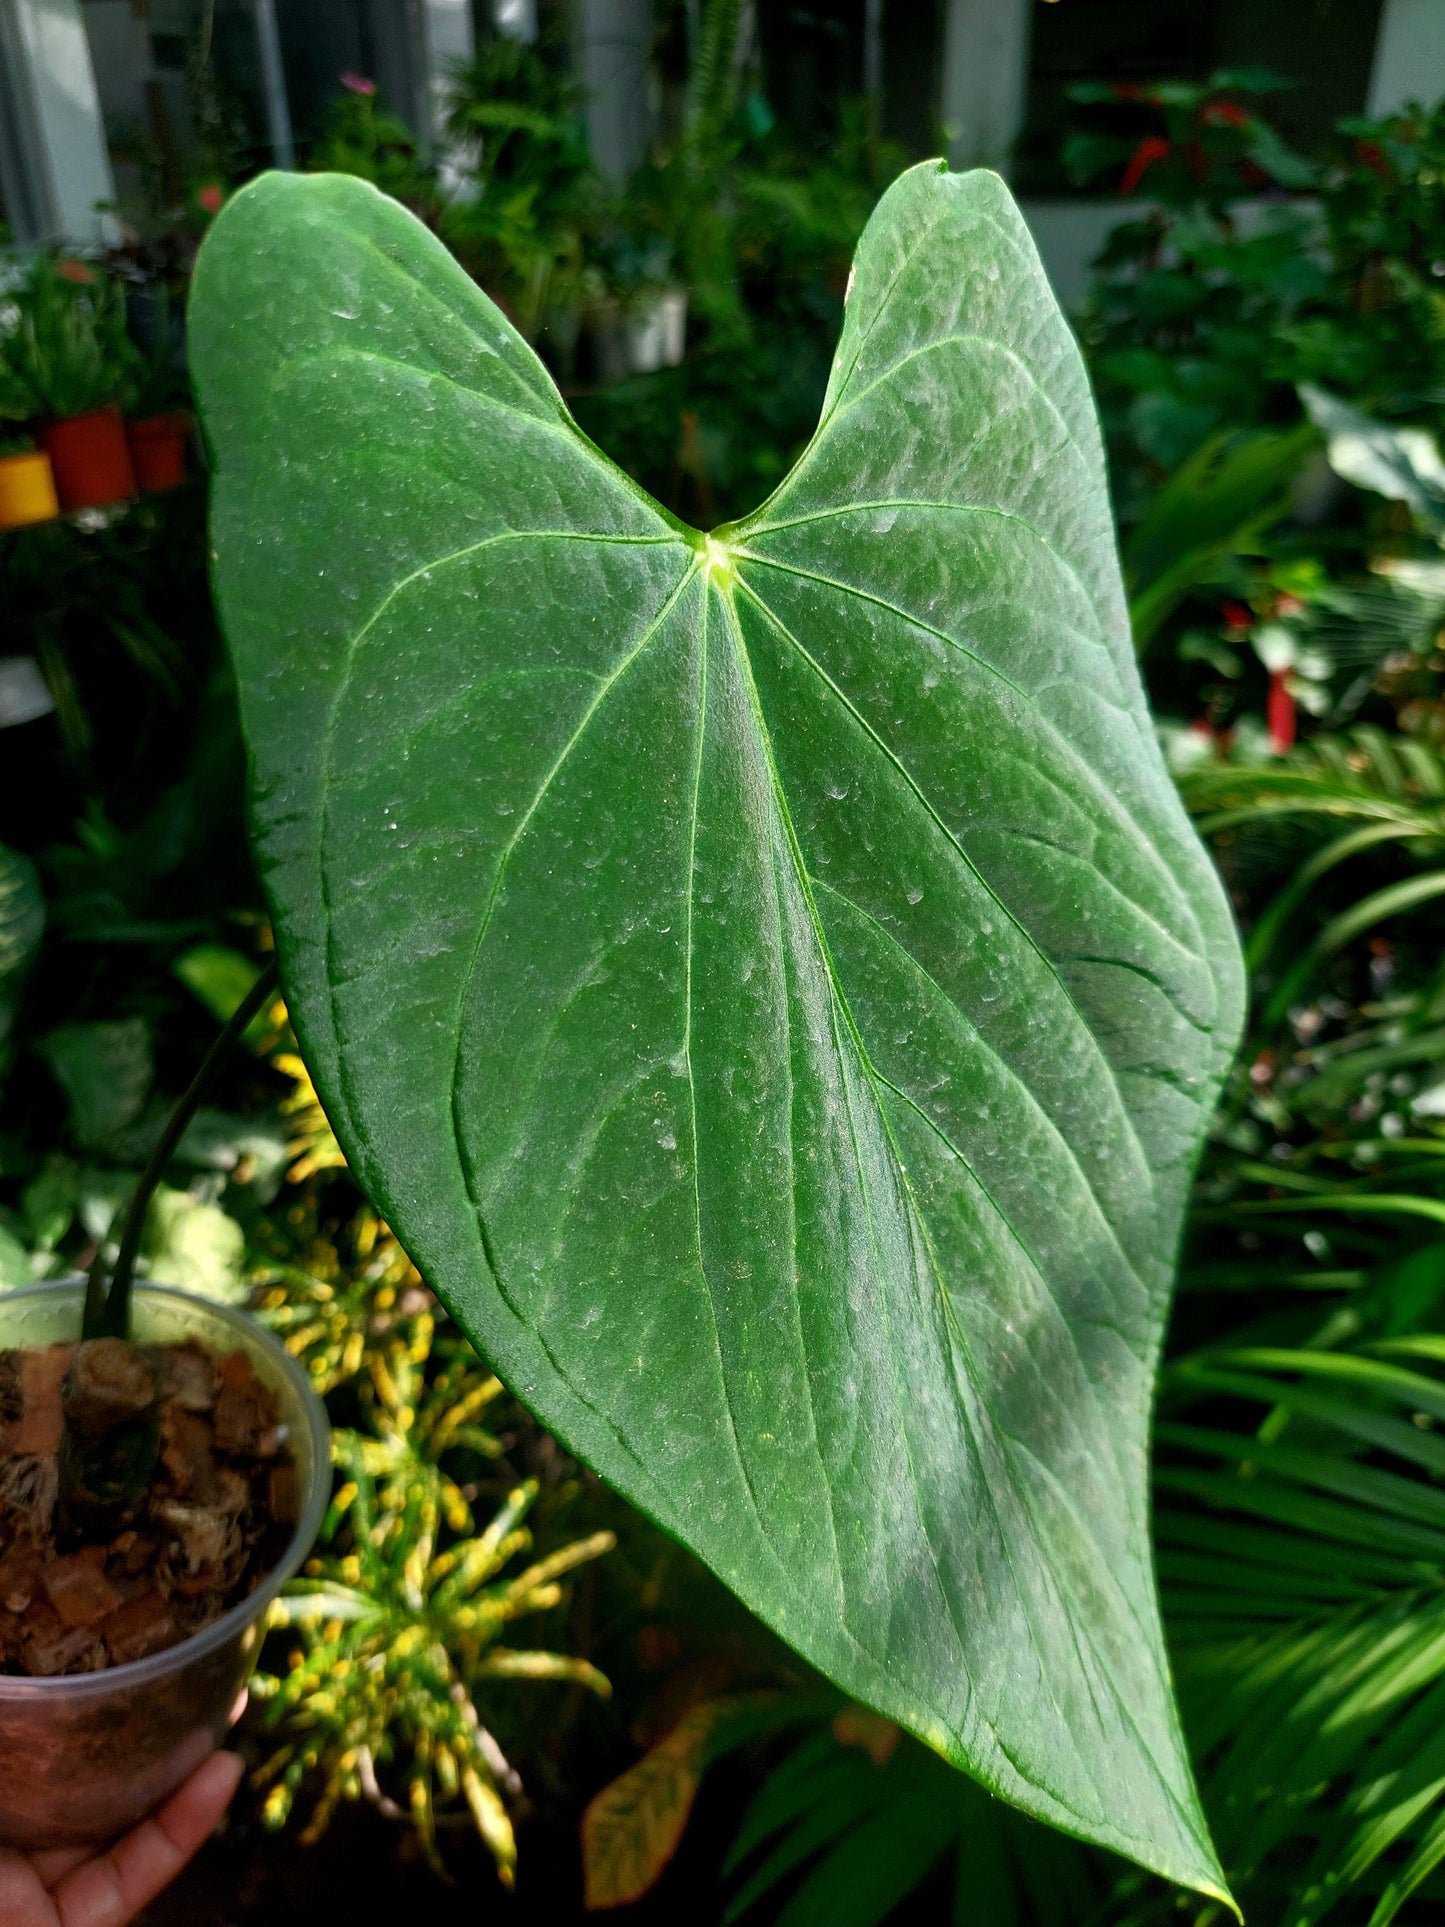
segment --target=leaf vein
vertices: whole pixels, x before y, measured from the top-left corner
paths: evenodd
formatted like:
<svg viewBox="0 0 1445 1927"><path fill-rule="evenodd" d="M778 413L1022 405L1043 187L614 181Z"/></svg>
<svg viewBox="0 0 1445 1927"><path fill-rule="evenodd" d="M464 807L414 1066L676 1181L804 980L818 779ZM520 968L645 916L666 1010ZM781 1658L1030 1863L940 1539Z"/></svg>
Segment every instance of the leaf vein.
<svg viewBox="0 0 1445 1927"><path fill-rule="evenodd" d="M1113 1085L1123 1118L1146 1171L1150 1163L1139 1137L1112 1062L1055 963L977 867L907 767L827 673L767 605L745 583L741 585L784 638L810 666L900 774L911 793L1001 915L1017 931L1025 946L1032 951L1055 981L1063 998L1093 1043Z"/></svg>

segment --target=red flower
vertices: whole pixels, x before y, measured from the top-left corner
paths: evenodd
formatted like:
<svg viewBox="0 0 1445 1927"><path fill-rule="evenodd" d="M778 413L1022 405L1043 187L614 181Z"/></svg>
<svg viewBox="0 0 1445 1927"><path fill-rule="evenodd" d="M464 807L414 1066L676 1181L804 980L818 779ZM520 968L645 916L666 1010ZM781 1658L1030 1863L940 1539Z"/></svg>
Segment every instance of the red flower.
<svg viewBox="0 0 1445 1927"><path fill-rule="evenodd" d="M1120 194L1127 196L1133 194L1144 175L1155 162L1166 157L1170 151L1170 143L1160 136L1146 136L1137 146L1126 167L1120 182Z"/></svg>
<svg viewBox="0 0 1445 1927"><path fill-rule="evenodd" d="M1266 713L1267 726L1271 750L1280 756L1293 747L1296 737L1296 702L1287 685L1288 670L1271 671Z"/></svg>
<svg viewBox="0 0 1445 1927"><path fill-rule="evenodd" d="M1245 109L1232 101L1218 101L1204 104L1200 109L1198 117L1204 125L1241 127L1247 124L1251 117Z"/></svg>
<svg viewBox="0 0 1445 1927"><path fill-rule="evenodd" d="M1356 148L1358 159L1382 180L1388 181L1391 177L1391 170L1384 154L1379 145L1372 141L1357 141Z"/></svg>
<svg viewBox="0 0 1445 1927"><path fill-rule="evenodd" d="M374 96L378 87L374 80L352 72L344 72L339 77L341 85L353 93L365 97Z"/></svg>
<svg viewBox="0 0 1445 1927"><path fill-rule="evenodd" d="M215 183L208 183L199 189L196 196L198 205L207 213L213 215L219 211L224 201L224 192L221 186Z"/></svg>
<svg viewBox="0 0 1445 1927"><path fill-rule="evenodd" d="M62 259L57 265L57 273L63 278L78 285L92 285L96 279L94 272L82 262L71 259Z"/></svg>
<svg viewBox="0 0 1445 1927"><path fill-rule="evenodd" d="M1228 629L1236 631L1249 631L1254 625L1254 616L1252 610L1242 603L1231 600L1225 602L1222 607L1222 614L1225 625Z"/></svg>

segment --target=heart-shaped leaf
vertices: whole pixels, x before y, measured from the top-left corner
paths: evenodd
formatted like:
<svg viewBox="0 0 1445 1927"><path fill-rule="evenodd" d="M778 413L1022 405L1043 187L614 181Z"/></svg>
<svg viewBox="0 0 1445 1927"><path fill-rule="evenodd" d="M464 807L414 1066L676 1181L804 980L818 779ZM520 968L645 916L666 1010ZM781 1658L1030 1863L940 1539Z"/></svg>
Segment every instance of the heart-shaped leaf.
<svg viewBox="0 0 1445 1927"><path fill-rule="evenodd" d="M192 296L192 352L214 453L216 577L255 765L255 822L292 1011L338 1138L418 1264L513 1390L591 1465L692 1548L817 1667L1027 1810L1207 1892L1221 1885L1177 1730L1151 1574L1145 1449L1151 1386L1190 1171L1240 1020L1240 967L1229 911L1157 753L1130 647L1093 408L1078 353L1003 184L927 164L894 184L864 234L821 426L788 480L753 518L701 537L661 511L577 432L546 372L504 318L412 217L354 179L268 177L234 197L206 242Z"/></svg>

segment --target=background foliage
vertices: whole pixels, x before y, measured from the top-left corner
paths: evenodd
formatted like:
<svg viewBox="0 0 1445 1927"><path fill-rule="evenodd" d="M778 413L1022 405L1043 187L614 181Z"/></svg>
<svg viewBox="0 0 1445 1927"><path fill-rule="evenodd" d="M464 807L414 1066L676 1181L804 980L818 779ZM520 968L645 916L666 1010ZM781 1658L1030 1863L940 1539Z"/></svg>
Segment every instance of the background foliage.
<svg viewBox="0 0 1445 1927"><path fill-rule="evenodd" d="M1445 390L1445 115L1345 124L1327 154L1299 157L1271 132L1268 79L1236 74L1204 89L1082 90L1069 165L1124 192L1121 216L1079 320L1105 416L1137 631L1180 781L1219 857L1248 936L1256 990L1250 1036L1201 1173L1159 1413L1156 1484L1158 1557L1174 1660L1208 1812L1249 1917L1263 1927L1430 1920L1445 1894L1445 1232L1445 581L1437 436ZM152 1272L254 1301L307 1360L343 1431L337 1506L271 1644L250 1738L258 1814L311 1834L352 1801L471 1880L478 1830L504 1868L520 1825L519 1896L544 1890L552 1859L575 1889L577 1816L593 1796L591 1875L639 1891L679 1854L639 1912L851 1927L884 1920L1138 1924L1181 1917L1172 1894L991 1804L929 1754L809 1681L671 1545L568 1462L465 1352L350 1179L276 1007L181 1150L149 1231ZM5 733L0 866L0 1280L9 1285L87 1262L174 1097L268 944L241 825L242 750L209 608L198 485L96 525L62 524L0 539L6 650L38 658L56 714ZM424 214L537 341L587 430L684 516L706 522L751 508L809 434L834 340L852 239L898 163L859 105L801 151L736 79L728 8L706 6L707 54L632 191L609 195L587 166L576 102L552 65L493 48L457 92L457 116L481 139L480 196L453 204L373 93L349 91L313 160L370 175ZM110 264L144 357L174 337L189 250L209 211L194 182L180 220ZM660 290L687 290L687 351L680 365L637 369L617 343ZM225 188L235 157L217 110L207 178ZM155 270L176 297L155 328Z"/></svg>

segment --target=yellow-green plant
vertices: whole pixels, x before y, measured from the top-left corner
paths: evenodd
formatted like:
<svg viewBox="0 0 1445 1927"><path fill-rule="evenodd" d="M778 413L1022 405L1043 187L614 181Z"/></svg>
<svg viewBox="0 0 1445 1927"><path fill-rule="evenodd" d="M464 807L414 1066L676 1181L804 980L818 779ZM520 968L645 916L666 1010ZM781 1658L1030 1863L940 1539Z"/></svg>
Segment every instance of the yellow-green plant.
<svg viewBox="0 0 1445 1927"><path fill-rule="evenodd" d="M409 1348L433 1344L437 1303L386 1226L369 1207L361 1206L346 1226L346 1256L319 1238L304 1252L305 1264L287 1263L268 1266L256 1275L257 1307L309 1373L322 1396L367 1370L370 1349L400 1340Z"/></svg>
<svg viewBox="0 0 1445 1927"><path fill-rule="evenodd" d="M536 1481L523 1481L505 1493L488 1523L478 1527L471 1492L443 1464L453 1453L487 1461L501 1456L502 1442L481 1421L503 1389L448 1327L440 1329L427 1303L395 1317L373 1308L359 1326L359 1348L341 1340L328 1318L289 1320L285 1304L270 1313L317 1375L339 1383L350 1351L361 1351L358 1388L367 1425L335 1434L334 1453L342 1480L322 1528L321 1549L273 1608L272 1626L292 1640L286 1668L257 1675L252 1688L265 1703L262 1726L273 1741L254 1778L267 1791L262 1817L279 1828L303 1795L312 1802L302 1838L318 1838L342 1800L365 1798L393 1819L410 1815L429 1858L438 1866L437 1814L439 1806L464 1805L509 1886L517 1853L507 1802L521 1792L521 1781L483 1719L477 1699L492 1681L572 1680L606 1696L609 1682L587 1661L550 1650L519 1650L503 1642L511 1622L561 1604L563 1577L613 1546L614 1534L600 1530L527 1563L533 1536L524 1522L538 1494Z"/></svg>

